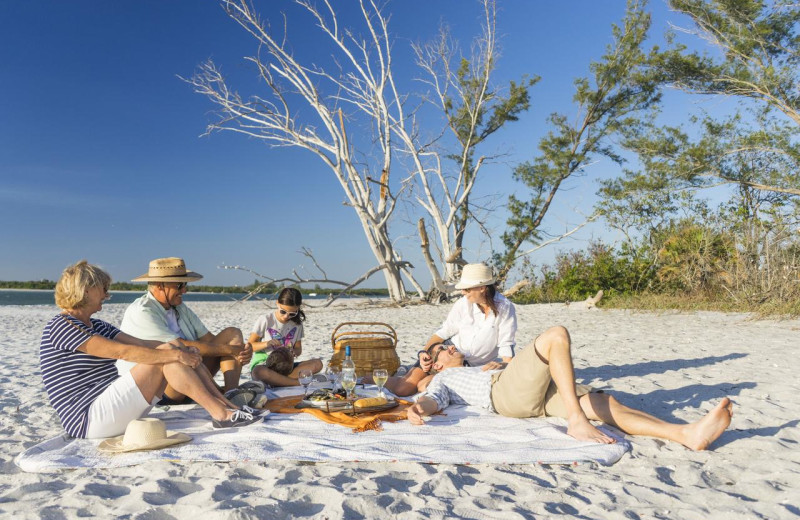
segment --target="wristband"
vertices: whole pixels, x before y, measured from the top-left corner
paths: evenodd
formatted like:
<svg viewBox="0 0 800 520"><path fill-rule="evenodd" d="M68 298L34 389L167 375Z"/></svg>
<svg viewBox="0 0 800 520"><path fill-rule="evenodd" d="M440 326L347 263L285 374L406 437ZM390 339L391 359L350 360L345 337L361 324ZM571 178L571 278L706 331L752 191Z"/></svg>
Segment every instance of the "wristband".
<svg viewBox="0 0 800 520"><path fill-rule="evenodd" d="M429 354L428 350L427 349L423 349L417 352L417 357L419 361L420 354L425 353L425 354Z"/></svg>

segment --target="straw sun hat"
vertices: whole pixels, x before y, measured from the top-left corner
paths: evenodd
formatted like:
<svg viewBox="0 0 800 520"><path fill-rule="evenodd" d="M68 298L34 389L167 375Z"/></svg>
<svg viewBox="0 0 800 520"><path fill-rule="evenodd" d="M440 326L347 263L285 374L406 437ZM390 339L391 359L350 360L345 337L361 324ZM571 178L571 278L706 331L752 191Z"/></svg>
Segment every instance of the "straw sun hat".
<svg viewBox="0 0 800 520"><path fill-rule="evenodd" d="M98 449L105 452L116 453L161 449L173 445L190 441L191 437L185 434L166 430L164 421L154 418L144 418L131 421L127 426L124 435L104 440L99 444Z"/></svg>
<svg viewBox="0 0 800 520"><path fill-rule="evenodd" d="M200 274L187 270L183 258L169 257L152 260L149 264L149 268L147 273L133 279L134 282L187 282L199 280L204 277Z"/></svg>
<svg viewBox="0 0 800 520"><path fill-rule="evenodd" d="M461 290L494 284L495 280L491 268L482 263L476 263L474 264L468 264L463 268L460 281L455 285L455 289Z"/></svg>

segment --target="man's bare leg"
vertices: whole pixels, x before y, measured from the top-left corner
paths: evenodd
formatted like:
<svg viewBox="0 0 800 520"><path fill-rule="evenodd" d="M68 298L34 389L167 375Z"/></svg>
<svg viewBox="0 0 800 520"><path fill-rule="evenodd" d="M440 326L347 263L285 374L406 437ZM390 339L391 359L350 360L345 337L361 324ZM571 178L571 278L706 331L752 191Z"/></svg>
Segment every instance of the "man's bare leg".
<svg viewBox="0 0 800 520"><path fill-rule="evenodd" d="M568 428L567 433L578 440L591 441L608 444L615 443L615 439L603 433L591 424L580 404L576 393L574 371L571 354L571 343L568 331L564 327L558 326L549 329L539 336L534 343L534 347L542 360L549 364L551 376L567 409Z"/></svg>
<svg viewBox="0 0 800 520"><path fill-rule="evenodd" d="M704 450L715 440L720 436L729 425L733 414L731 401L726 397L712 410L701 419L693 423L685 424L677 424L664 421L639 410L628 407L620 403L614 397L607 394L590 393L580 398L580 403L585 413L590 419L599 420L612 425L629 434L650 436L678 442L693 450Z"/></svg>
<svg viewBox="0 0 800 520"><path fill-rule="evenodd" d="M219 358L219 369L222 373L224 383L223 388L223 392L225 392L238 387L242 370L242 365L235 357L227 356ZM241 331L237 328L229 327L221 331L215 337L211 344L222 346L234 345L239 346L244 344Z"/></svg>
<svg viewBox="0 0 800 520"><path fill-rule="evenodd" d="M241 363L234 357L225 355L225 356L204 355L203 358L203 363L212 377L219 371L222 371L224 383L222 388L215 384L220 393L225 392L234 388L238 387L242 368ZM223 348L231 345L242 346L242 335L240 330L235 328L230 327L222 330L218 335L205 339L209 344ZM179 403L183 402L186 396L169 385L164 392L164 395L173 401Z"/></svg>

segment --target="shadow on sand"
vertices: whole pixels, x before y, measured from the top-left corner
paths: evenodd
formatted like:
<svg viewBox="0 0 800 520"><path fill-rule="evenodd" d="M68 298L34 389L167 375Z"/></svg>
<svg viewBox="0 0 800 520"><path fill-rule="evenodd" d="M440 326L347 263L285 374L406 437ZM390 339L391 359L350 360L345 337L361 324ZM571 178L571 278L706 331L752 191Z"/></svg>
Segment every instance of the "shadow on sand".
<svg viewBox="0 0 800 520"><path fill-rule="evenodd" d="M753 382L721 383L711 385L695 384L673 389L659 389L644 393L635 393L616 390L613 387L613 380L622 377L646 377L654 374L698 368L747 357L745 353L733 353L723 356L710 356L701 358L652 361L623 365L605 365L576 370L576 377L585 381L601 381L610 385L608 392L624 404L641 410L665 420L683 422L674 415L676 410L700 408L703 404L712 401L714 405L723 397L734 397L744 390L754 388L758 385Z"/></svg>
<svg viewBox="0 0 800 520"><path fill-rule="evenodd" d="M689 422L697 420L702 416L701 407L706 410L711 407L703 404L716 405L722 397L730 397L734 402L734 414L736 406L734 397L740 394L742 390L755 388L757 384L753 382L741 382L734 384L724 383L713 385L695 384L673 389L660 389L645 393L630 393L609 388L607 392L625 405L638 409L662 419L672 422L684 422L684 419L674 416L677 410L689 409L697 411L697 417L688 417L682 414Z"/></svg>
<svg viewBox="0 0 800 520"><path fill-rule="evenodd" d="M728 429L718 440L713 443L712 448L717 448L731 443L740 439L758 437L773 437L777 435L784 429L797 427L800 422L800 420L796 419L781 425L757 428L743 429ZM734 418L736 412L734 407Z"/></svg>
<svg viewBox="0 0 800 520"><path fill-rule="evenodd" d="M604 365L589 367L584 369L576 370L576 377L588 380L597 379L608 381L618 377L643 376L706 366L747 357L746 353L733 353L723 356L712 356L690 359L676 359L657 361L652 361L623 365Z"/></svg>

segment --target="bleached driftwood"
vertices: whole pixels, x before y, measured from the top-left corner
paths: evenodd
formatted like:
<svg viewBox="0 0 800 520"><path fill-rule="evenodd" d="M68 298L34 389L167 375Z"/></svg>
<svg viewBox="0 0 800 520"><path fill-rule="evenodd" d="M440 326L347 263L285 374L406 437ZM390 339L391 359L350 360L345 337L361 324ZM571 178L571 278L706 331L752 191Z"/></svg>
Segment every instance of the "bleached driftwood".
<svg viewBox="0 0 800 520"><path fill-rule="evenodd" d="M530 285L530 280L525 279L518 282L511 287L507 291L503 292L503 295L509 298L511 297L524 288Z"/></svg>
<svg viewBox="0 0 800 520"><path fill-rule="evenodd" d="M235 265L222 265L218 268L229 270L238 270L248 272L265 281L246 294L241 301L246 301L262 291L266 286L277 284L287 284L291 286L298 286L304 283L324 283L341 286L341 291L335 295L329 295L322 307L326 307L355 287L364 282L374 274L386 268L385 264L371 268L355 280L350 282L331 279L317 261L310 250L303 247L300 252L311 260L322 275L321 277L302 277L295 268L292 272L292 276L280 278L276 278L259 273L245 266ZM395 267L402 269L413 268L410 262L404 261L394 262ZM314 307L305 302L305 306Z"/></svg>
<svg viewBox="0 0 800 520"><path fill-rule="evenodd" d="M588 297L584 302L587 309L591 309L596 307L596 304L600 301L604 294L603 290L599 290L594 297Z"/></svg>

